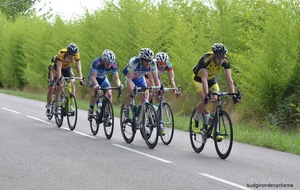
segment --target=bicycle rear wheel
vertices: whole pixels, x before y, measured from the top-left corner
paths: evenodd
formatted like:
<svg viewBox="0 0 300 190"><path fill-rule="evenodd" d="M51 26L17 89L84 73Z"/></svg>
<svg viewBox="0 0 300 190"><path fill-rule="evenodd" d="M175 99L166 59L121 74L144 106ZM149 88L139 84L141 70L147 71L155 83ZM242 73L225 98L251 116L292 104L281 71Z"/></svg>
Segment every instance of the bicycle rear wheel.
<svg viewBox="0 0 300 190"><path fill-rule="evenodd" d="M98 112L96 112L94 116L91 118L89 118L90 126L91 131L93 135L97 135L99 128L99 117L100 117Z"/></svg>
<svg viewBox="0 0 300 190"><path fill-rule="evenodd" d="M196 133L192 130L192 126L195 125L194 114L195 116L196 110L197 108L195 107L192 112L191 116L190 117L189 129L190 141L193 149L196 153L200 153L203 149L205 145L206 141L206 138L205 134L201 133ZM203 126L203 116L200 116L199 121L199 127Z"/></svg>
<svg viewBox="0 0 300 190"><path fill-rule="evenodd" d="M57 114L55 114L55 120L57 127L61 127L63 123L64 113L65 112L63 107L61 106L63 105L59 105L58 107L57 105Z"/></svg>
<svg viewBox="0 0 300 190"><path fill-rule="evenodd" d="M120 121L121 131L124 141L125 139L125 142L130 143L134 140L135 134L136 132L135 123L133 119L134 118L134 114L132 106L130 106L129 111L129 118L125 118L124 111L125 103L124 101L121 107L120 117Z"/></svg>
<svg viewBox="0 0 300 190"><path fill-rule="evenodd" d="M69 129L73 131L74 130L76 126L77 120L78 111L76 98L74 94L70 93L69 99L67 99L67 103L66 105L67 111L66 109L67 113L67 118Z"/></svg>
<svg viewBox="0 0 300 190"><path fill-rule="evenodd" d="M103 104L103 125L106 138L109 139L112 137L114 128L114 116L113 107L111 102L110 99L107 98Z"/></svg>
<svg viewBox="0 0 300 190"><path fill-rule="evenodd" d="M160 135L162 142L166 145L170 144L172 140L174 132L174 119L173 112L171 106L167 102L163 102L161 107L159 108L158 113L159 120L160 126Z"/></svg>
<svg viewBox="0 0 300 190"><path fill-rule="evenodd" d="M220 112L220 118L219 122L220 124L218 128L218 124L217 122L215 126L214 139L216 151L218 155L221 159L226 159L229 155L231 151L233 142L233 129L231 120L229 114L225 111L224 110ZM219 138L216 137L218 136Z"/></svg>
<svg viewBox="0 0 300 190"><path fill-rule="evenodd" d="M156 111L152 105L150 103L146 102L146 109L143 116L143 120L141 128L142 135L148 147L152 149L157 145L158 139L158 134L159 122L157 116Z"/></svg>

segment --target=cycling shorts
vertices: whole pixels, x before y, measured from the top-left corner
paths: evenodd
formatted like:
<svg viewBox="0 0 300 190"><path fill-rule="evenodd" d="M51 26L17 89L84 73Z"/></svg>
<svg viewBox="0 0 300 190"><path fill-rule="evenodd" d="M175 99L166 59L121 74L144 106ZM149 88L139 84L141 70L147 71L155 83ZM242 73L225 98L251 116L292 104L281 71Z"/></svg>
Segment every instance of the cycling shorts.
<svg viewBox="0 0 300 190"><path fill-rule="evenodd" d="M208 85L209 91L213 92L217 92L220 91L219 85L218 84L216 78L212 78L214 79L208 80ZM197 94L198 94L203 90L202 85L202 84L199 79L198 81L197 78L194 77L197 75L193 74L192 77L193 86Z"/></svg>

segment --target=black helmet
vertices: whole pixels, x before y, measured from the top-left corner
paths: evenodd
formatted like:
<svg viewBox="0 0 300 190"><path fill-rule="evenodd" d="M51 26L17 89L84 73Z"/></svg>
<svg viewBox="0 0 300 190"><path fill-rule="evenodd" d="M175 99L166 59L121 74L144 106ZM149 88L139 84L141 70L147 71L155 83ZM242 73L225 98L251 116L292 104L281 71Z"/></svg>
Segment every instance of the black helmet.
<svg viewBox="0 0 300 190"><path fill-rule="evenodd" d="M77 54L78 52L78 47L75 45L77 44L71 43L67 46L67 50L68 54L73 55L73 56Z"/></svg>
<svg viewBox="0 0 300 190"><path fill-rule="evenodd" d="M215 55L226 55L228 52L227 48L222 44L220 43L216 43L212 46L212 50Z"/></svg>

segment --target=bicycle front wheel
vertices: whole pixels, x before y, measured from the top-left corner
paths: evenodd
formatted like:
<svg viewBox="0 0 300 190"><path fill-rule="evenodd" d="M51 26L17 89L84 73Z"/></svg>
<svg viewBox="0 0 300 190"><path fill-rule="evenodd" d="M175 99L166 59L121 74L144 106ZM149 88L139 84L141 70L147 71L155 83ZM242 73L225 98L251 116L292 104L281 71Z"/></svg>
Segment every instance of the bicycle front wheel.
<svg viewBox="0 0 300 190"><path fill-rule="evenodd" d="M190 117L189 129L190 141L193 149L196 153L200 153L203 149L205 145L206 141L206 138L205 133L201 132L197 132L193 131L193 127L195 124L194 116L197 108L195 107L192 112L191 116ZM197 127L202 127L203 125L203 118L202 115L199 119L199 126Z"/></svg>
<svg viewBox="0 0 300 190"><path fill-rule="evenodd" d="M233 129L231 120L229 114L225 111L224 110L220 112L219 121L218 123L217 121L215 125L214 140L216 151L218 155L221 159L226 159L229 155L231 151L233 142Z"/></svg>
<svg viewBox="0 0 300 190"><path fill-rule="evenodd" d="M134 140L135 134L136 133L135 124L133 119L134 117L134 113L132 107L133 106L130 106L129 111L129 118L125 118L124 110L125 104L125 102L124 101L121 107L120 120L121 131L123 138L126 141L124 142L130 143Z"/></svg>
<svg viewBox="0 0 300 190"><path fill-rule="evenodd" d="M63 109L62 105L59 105L57 108L57 114L55 114L55 120L57 127L61 127L63 123L64 113L64 107Z"/></svg>
<svg viewBox="0 0 300 190"><path fill-rule="evenodd" d="M143 116L143 120L141 128L142 135L148 147L152 149L157 145L158 138L158 134L159 122L157 116L156 111L152 105L150 103L146 102L146 109Z"/></svg>
<svg viewBox="0 0 300 190"><path fill-rule="evenodd" d="M158 109L158 114L160 126L160 134L162 142L166 145L170 144L172 140L174 132L174 119L173 112L171 106L167 102L163 102L159 110Z"/></svg>
<svg viewBox="0 0 300 190"><path fill-rule="evenodd" d="M67 117L69 129L73 131L74 130L76 126L77 120L78 111L76 98L74 94L70 93L69 99L67 99L67 103L66 105L67 111L66 109L67 113Z"/></svg>
<svg viewBox="0 0 300 190"><path fill-rule="evenodd" d="M103 125L106 138L109 139L112 137L114 128L114 116L113 107L111 102L110 99L107 98L103 104L103 121Z"/></svg>
<svg viewBox="0 0 300 190"><path fill-rule="evenodd" d="M99 117L100 117L98 112L96 112L94 116L91 118L89 118L90 126L91 131L93 135L97 135L99 128Z"/></svg>
<svg viewBox="0 0 300 190"><path fill-rule="evenodd" d="M50 109L50 113L51 114L47 115L48 120L51 120L52 119L54 114L53 115L53 111L54 99L53 99L51 103Z"/></svg>

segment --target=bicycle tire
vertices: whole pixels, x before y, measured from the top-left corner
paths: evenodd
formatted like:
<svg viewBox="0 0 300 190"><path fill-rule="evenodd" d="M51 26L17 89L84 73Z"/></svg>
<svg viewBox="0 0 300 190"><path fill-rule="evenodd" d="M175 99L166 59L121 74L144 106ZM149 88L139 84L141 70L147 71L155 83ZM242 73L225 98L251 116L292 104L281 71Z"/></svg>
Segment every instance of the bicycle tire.
<svg viewBox="0 0 300 190"><path fill-rule="evenodd" d="M219 114L220 120L219 119L220 127L218 131L217 128L217 121L214 127L214 136L215 148L218 155L221 159L226 159L229 155L231 151L233 142L233 128L231 119L229 115L226 111L222 110ZM224 139L220 141L215 137L218 135L219 135L223 137Z"/></svg>
<svg viewBox="0 0 300 190"><path fill-rule="evenodd" d="M106 98L103 103L102 111L103 115L103 122L104 132L107 139L110 139L112 137L114 129L114 117L113 106L110 100L111 99Z"/></svg>
<svg viewBox="0 0 300 190"><path fill-rule="evenodd" d="M47 115L48 120L51 120L52 119L54 114L53 115L53 110L54 100L52 100L50 108L50 115Z"/></svg>
<svg viewBox="0 0 300 190"><path fill-rule="evenodd" d="M123 138L126 141L124 142L130 143L134 140L136 131L135 124L134 119L133 121L134 116L134 112L132 106L130 106L129 111L129 119L125 119L124 112L125 103L124 101L121 107L120 116L120 121L121 131Z"/></svg>
<svg viewBox="0 0 300 190"><path fill-rule="evenodd" d="M94 117L89 119L90 124L90 128L93 135L97 135L99 128L99 117L100 117L98 112L96 112L94 116L92 116Z"/></svg>
<svg viewBox="0 0 300 190"><path fill-rule="evenodd" d="M206 141L206 136L201 133L199 134L194 133L192 129L192 127L195 121L194 122L194 117L197 108L195 107L192 112L190 118L189 129L189 133L191 145L193 149L196 153L200 153L203 149L205 145ZM202 126L203 126L203 117L200 117L199 120L199 127Z"/></svg>
<svg viewBox="0 0 300 190"><path fill-rule="evenodd" d="M143 137L148 147L152 149L157 145L158 140L159 122L156 111L152 105L151 103L146 102L146 110L144 110L143 118L141 128L141 132L144 131L142 134Z"/></svg>
<svg viewBox="0 0 300 190"><path fill-rule="evenodd" d="M159 120L158 120L160 124L159 127L159 132L162 142L166 145L170 144L172 140L174 132L174 117L172 109L169 103L165 102L163 102L161 107L159 107L158 114ZM162 133L161 135L162 127L165 133L163 136Z"/></svg>
<svg viewBox="0 0 300 190"><path fill-rule="evenodd" d="M66 104L66 108L68 109L66 109L68 125L70 130L73 131L75 129L77 122L78 110L77 106L77 102L76 98L74 94L70 93L69 98L68 100L67 98ZM71 109L71 104L73 108L72 112L70 109ZM68 102L69 100L70 102L70 103ZM70 104L70 108L69 106Z"/></svg>
<svg viewBox="0 0 300 190"><path fill-rule="evenodd" d="M60 127L62 126L64 117L64 107L63 109L62 105L59 105L57 108L57 114L55 114L55 120L57 127L61 128Z"/></svg>

